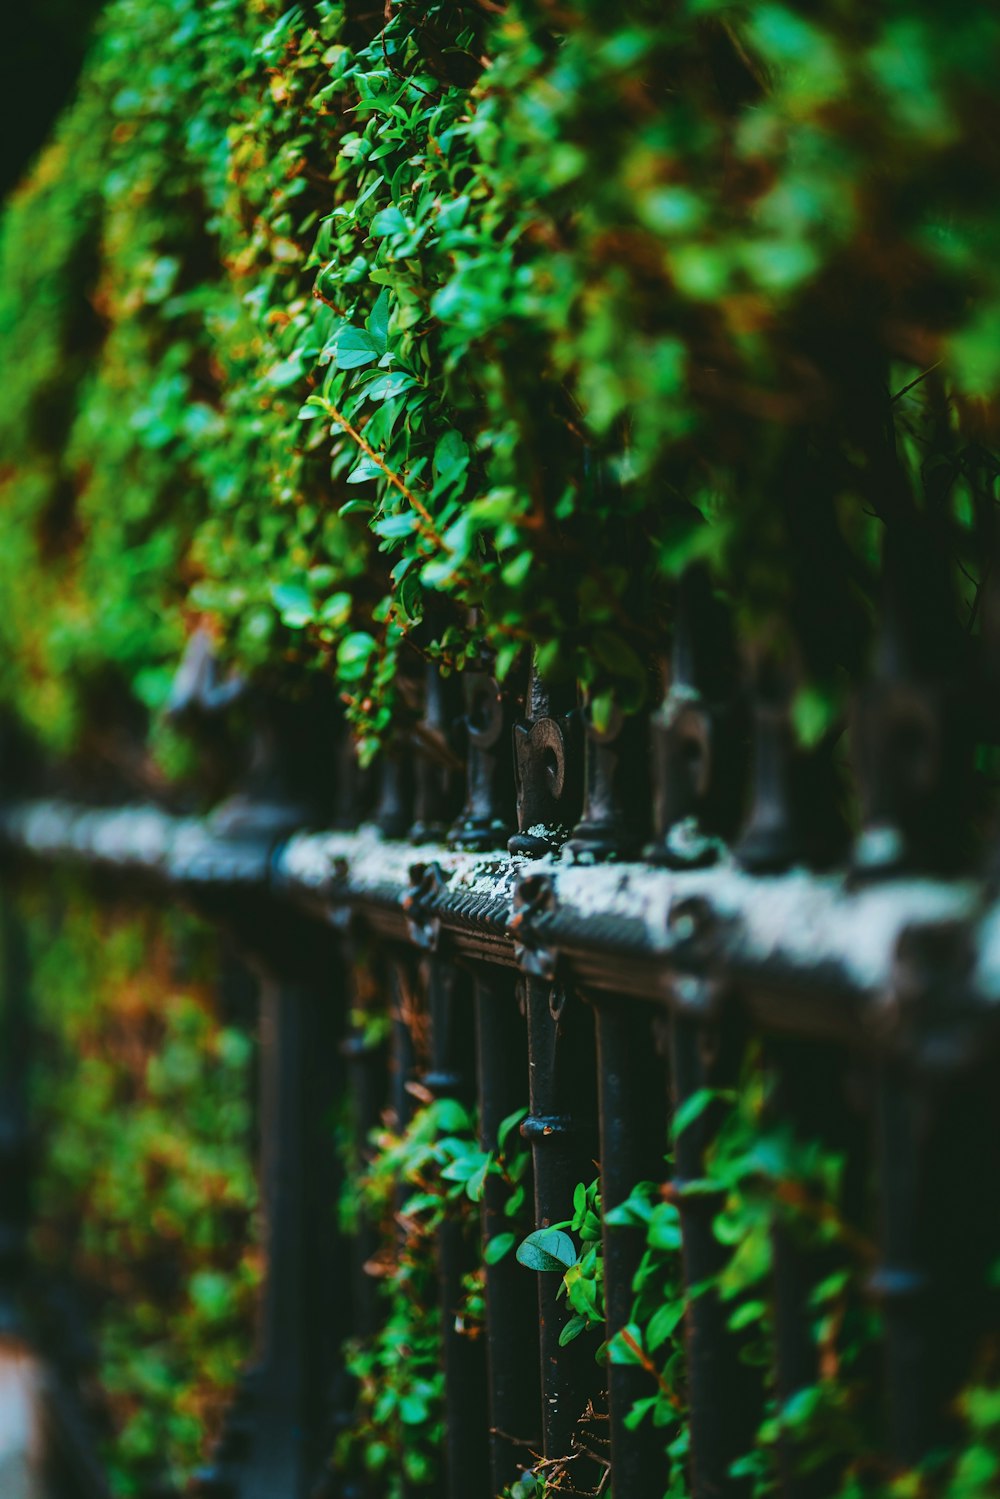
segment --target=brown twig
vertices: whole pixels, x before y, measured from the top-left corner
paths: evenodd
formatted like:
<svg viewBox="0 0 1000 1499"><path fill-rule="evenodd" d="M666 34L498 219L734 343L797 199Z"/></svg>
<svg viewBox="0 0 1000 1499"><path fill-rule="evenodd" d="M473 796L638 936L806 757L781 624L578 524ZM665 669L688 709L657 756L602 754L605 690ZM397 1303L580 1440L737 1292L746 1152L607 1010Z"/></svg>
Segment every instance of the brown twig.
<svg viewBox="0 0 1000 1499"><path fill-rule="evenodd" d="M447 546L435 527L432 515L423 502L405 482L381 457L360 433L331 401L324 399L323 409L335 420L357 445L384 474L389 481L403 496L424 522L424 526L417 529L441 549L447 551Z"/></svg>
<svg viewBox="0 0 1000 1499"><path fill-rule="evenodd" d="M636 1357L643 1368L647 1372L655 1379L662 1394L667 1398L674 1409L679 1411L682 1407L682 1403L678 1395L673 1390L650 1358L631 1334L627 1328L621 1328L618 1335Z"/></svg>

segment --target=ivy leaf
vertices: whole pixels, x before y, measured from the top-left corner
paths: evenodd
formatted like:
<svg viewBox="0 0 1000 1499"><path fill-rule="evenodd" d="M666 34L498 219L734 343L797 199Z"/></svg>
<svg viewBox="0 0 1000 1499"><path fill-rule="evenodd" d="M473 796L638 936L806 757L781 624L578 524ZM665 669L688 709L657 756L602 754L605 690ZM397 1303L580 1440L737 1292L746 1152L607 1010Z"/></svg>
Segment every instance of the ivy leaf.
<svg viewBox="0 0 1000 1499"><path fill-rule="evenodd" d="M640 1353L643 1343L642 1329L635 1323L630 1323L610 1340L608 1352L610 1362L615 1365L634 1365L643 1363ZM625 1340L624 1333L628 1334L629 1341Z"/></svg>
<svg viewBox="0 0 1000 1499"><path fill-rule="evenodd" d="M380 353L384 353L387 347L390 310L390 294L388 288L383 288L378 297L366 321L366 329Z"/></svg>
<svg viewBox="0 0 1000 1499"><path fill-rule="evenodd" d="M450 480L465 470L469 462L469 452L467 444L458 431L454 429L448 429L439 439L435 447L433 462L433 470L437 478Z"/></svg>
<svg viewBox="0 0 1000 1499"><path fill-rule="evenodd" d="M360 367L373 362L384 352L384 348L369 331L348 326L342 329L336 339L335 362L337 368L343 370Z"/></svg>
<svg viewBox="0 0 1000 1499"><path fill-rule="evenodd" d="M396 205L391 205L375 215L370 226L370 233L375 237L383 237L395 234L407 234L410 229L410 225L400 209Z"/></svg>
<svg viewBox="0 0 1000 1499"><path fill-rule="evenodd" d="M529 1268L541 1272L563 1272L577 1261L577 1252L572 1240L566 1233L552 1229L542 1229L534 1232L526 1237L517 1248L516 1259Z"/></svg>
<svg viewBox="0 0 1000 1499"><path fill-rule="evenodd" d="M418 382L409 374L404 371L396 370L377 377L366 386L364 392L366 398L374 401L394 398L406 390L416 386Z"/></svg>
<svg viewBox="0 0 1000 1499"><path fill-rule="evenodd" d="M512 1131L519 1126L528 1113L528 1109L523 1107L514 1111L503 1119L498 1127L497 1136L498 1149L502 1152L505 1148L506 1143Z"/></svg>
<svg viewBox="0 0 1000 1499"><path fill-rule="evenodd" d="M304 584L288 582L271 586L271 598L284 624L292 628L302 628L314 618L314 606L312 596Z"/></svg>
<svg viewBox="0 0 1000 1499"><path fill-rule="evenodd" d="M671 1138L676 1141L681 1134L698 1120L710 1105L720 1097L719 1091L709 1088L700 1088L686 1098L675 1111L671 1125Z"/></svg>
<svg viewBox="0 0 1000 1499"><path fill-rule="evenodd" d="M323 601L318 611L318 619L325 624L339 625L345 623L350 616L352 601L351 595L346 592L336 592Z"/></svg>
<svg viewBox="0 0 1000 1499"><path fill-rule="evenodd" d="M560 1333L558 1341L560 1347L564 1347L580 1335L587 1328L587 1321L585 1317L578 1315L574 1315L566 1323Z"/></svg>
<svg viewBox="0 0 1000 1499"><path fill-rule="evenodd" d="M485 1182L490 1163L489 1157L486 1157L466 1182L465 1189L468 1198L473 1202L479 1202L482 1198L485 1186Z"/></svg>
<svg viewBox="0 0 1000 1499"><path fill-rule="evenodd" d="M370 658L377 647L374 638L365 631L351 633L340 644L337 655L337 669L344 681L353 682L360 680L366 672Z"/></svg>
<svg viewBox="0 0 1000 1499"><path fill-rule="evenodd" d="M410 535L417 529L418 517L412 512L408 511L401 514L386 516L375 523L371 528L375 534L385 539L400 539Z"/></svg>
<svg viewBox="0 0 1000 1499"><path fill-rule="evenodd" d="M487 1242L484 1251L484 1259L487 1265L495 1265L506 1256L515 1243L516 1235L511 1232L504 1232L496 1235Z"/></svg>
<svg viewBox="0 0 1000 1499"><path fill-rule="evenodd" d="M379 465L367 457L363 457L347 477L346 482L351 484L367 482L383 476L383 472Z"/></svg>
<svg viewBox="0 0 1000 1499"><path fill-rule="evenodd" d="M266 376L268 385L275 389L284 389L294 384L303 378L304 372L304 363L302 355L297 351L295 353L271 367Z"/></svg>
<svg viewBox="0 0 1000 1499"><path fill-rule="evenodd" d="M642 1421L656 1406L659 1398L657 1395L636 1400L633 1404L624 1421L625 1428L631 1431L635 1431Z"/></svg>
<svg viewBox="0 0 1000 1499"><path fill-rule="evenodd" d="M421 1425L426 1421L428 1414L428 1408L426 1402L419 1396L411 1392L403 1395L399 1403L400 1417L404 1424L411 1425Z"/></svg>
<svg viewBox="0 0 1000 1499"><path fill-rule="evenodd" d="M684 1302L679 1300L674 1302L669 1302L658 1308L649 1321L646 1331L646 1346L652 1351L660 1347L674 1332L684 1315Z"/></svg>

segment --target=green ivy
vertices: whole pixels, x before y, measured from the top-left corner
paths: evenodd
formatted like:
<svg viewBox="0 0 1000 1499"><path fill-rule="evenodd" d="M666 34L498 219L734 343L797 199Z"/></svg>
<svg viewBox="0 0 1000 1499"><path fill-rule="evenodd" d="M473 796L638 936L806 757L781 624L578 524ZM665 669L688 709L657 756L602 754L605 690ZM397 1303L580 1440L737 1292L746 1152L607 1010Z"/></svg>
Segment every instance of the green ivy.
<svg viewBox="0 0 1000 1499"><path fill-rule="evenodd" d="M373 1133L373 1153L364 1170L347 1181L348 1225L356 1231L361 1215L379 1226L379 1251L366 1268L378 1281L383 1318L373 1337L348 1343L345 1362L358 1383L354 1422L338 1442L333 1460L338 1469L378 1474L386 1499L399 1499L406 1483L431 1491L440 1479L440 1453L444 1432L441 1314L438 1306L435 1233L444 1221L460 1223L467 1237L473 1269L467 1274L459 1319L461 1332L470 1339L484 1336L483 1268L479 1256L479 1205L488 1175L496 1175L507 1188L505 1211L515 1226L524 1208L524 1178L530 1158L515 1129L527 1111L521 1108L502 1123L494 1151L484 1151L478 1143L473 1113L453 1098L425 1102L401 1133L385 1127ZM485 1252L486 1261L495 1263L513 1248L517 1233L496 1234Z"/></svg>
<svg viewBox="0 0 1000 1499"><path fill-rule="evenodd" d="M227 649L257 670L322 668L345 698L366 756L413 713L404 684L418 649L455 670L487 649L502 678L531 643L546 674L582 681L601 714L649 699L648 657L664 643L671 581L694 558L710 561L745 623L789 649L802 677L795 722L809 743L837 722L845 683L866 661L880 536L901 522L937 538L956 596L939 602L941 630L978 624L977 600L992 547L1000 221L993 210L996 18L979 4L846 5L820 15L802 0L686 0L668 16L654 3L396 0L387 13L329 0L286 10L268 0L109 0L76 100L0 227L0 492L4 517L1 693L42 738L64 749L94 736L108 703L161 704L186 634L208 619Z"/></svg>

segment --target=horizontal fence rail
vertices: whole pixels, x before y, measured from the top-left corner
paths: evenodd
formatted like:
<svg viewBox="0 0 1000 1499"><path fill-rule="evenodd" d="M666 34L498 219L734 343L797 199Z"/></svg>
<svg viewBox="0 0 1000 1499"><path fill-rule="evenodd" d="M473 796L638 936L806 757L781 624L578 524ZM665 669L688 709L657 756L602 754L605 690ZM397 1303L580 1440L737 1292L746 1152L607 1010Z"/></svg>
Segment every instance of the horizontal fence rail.
<svg viewBox="0 0 1000 1499"><path fill-rule="evenodd" d="M798 869L761 879L728 862L690 871L673 871L625 861L599 865L456 851L448 846L387 840L371 825L354 832L294 833L275 842L233 835L206 818L174 817L148 805L104 810L48 800L11 805L0 812L0 836L8 849L45 860L85 865L204 891L243 888L279 896L338 928L356 911L375 929L396 940L421 942L420 929L445 938L457 954L503 963L540 976L564 963L584 985L683 1005L678 983L695 952L719 974L749 984L755 977L779 992L747 996L762 1021L794 1031L833 1030L851 1040L885 1040L890 1030L894 974L920 929L948 924L965 933L970 961L961 973L963 1000L987 1025L1000 1001L1000 898L980 881L907 877L860 885L843 873L817 874Z"/></svg>

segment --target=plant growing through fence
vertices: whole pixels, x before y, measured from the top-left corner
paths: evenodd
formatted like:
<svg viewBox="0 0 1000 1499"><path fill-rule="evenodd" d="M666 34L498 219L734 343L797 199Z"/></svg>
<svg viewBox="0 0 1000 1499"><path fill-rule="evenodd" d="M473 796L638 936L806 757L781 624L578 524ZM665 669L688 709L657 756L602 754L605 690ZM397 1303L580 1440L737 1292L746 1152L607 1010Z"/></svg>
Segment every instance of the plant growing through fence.
<svg viewBox="0 0 1000 1499"><path fill-rule="evenodd" d="M509 1190L505 1206L512 1230L492 1238L486 1257L494 1263L512 1250L524 1208L523 1180L530 1158L516 1131L527 1110L520 1109L501 1124L495 1150L483 1150L477 1140L475 1115L459 1101L447 1097L423 1102L402 1132L382 1127L373 1136L374 1155L359 1178L351 1178L348 1191L352 1221L358 1195L360 1210L380 1225L380 1251L367 1268L378 1279L385 1315L377 1333L368 1341L354 1341L347 1348L347 1367L358 1382L355 1424L339 1440L334 1461L341 1468L361 1467L378 1475L390 1499L406 1482L431 1488L439 1479L443 1410L443 1385L441 1329L434 1250L435 1233L445 1219L463 1224L471 1251L479 1242L479 1204L488 1173L500 1177ZM460 1313L461 1331L470 1338L482 1337L484 1314L482 1268L467 1274Z"/></svg>

